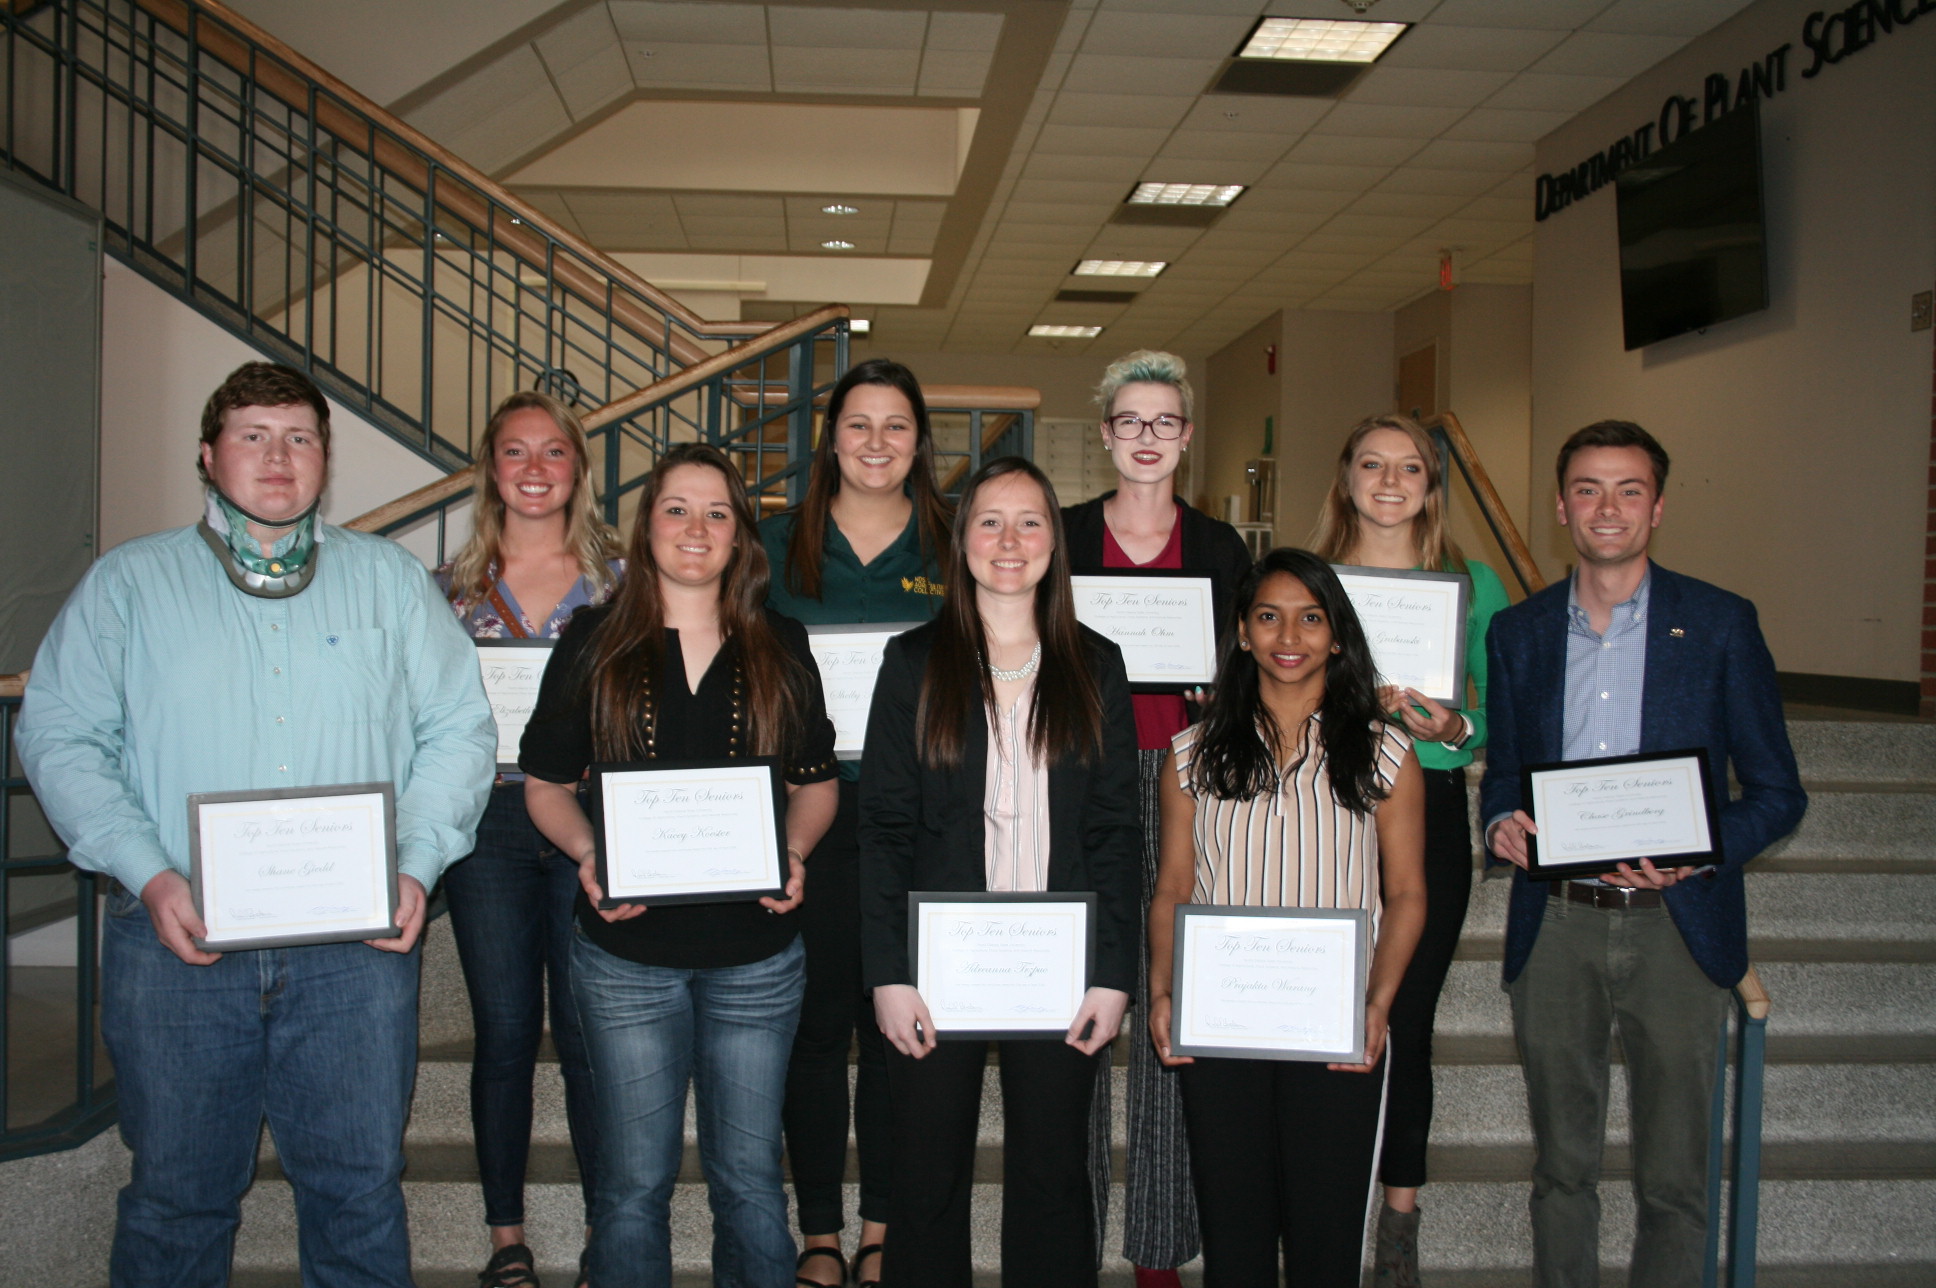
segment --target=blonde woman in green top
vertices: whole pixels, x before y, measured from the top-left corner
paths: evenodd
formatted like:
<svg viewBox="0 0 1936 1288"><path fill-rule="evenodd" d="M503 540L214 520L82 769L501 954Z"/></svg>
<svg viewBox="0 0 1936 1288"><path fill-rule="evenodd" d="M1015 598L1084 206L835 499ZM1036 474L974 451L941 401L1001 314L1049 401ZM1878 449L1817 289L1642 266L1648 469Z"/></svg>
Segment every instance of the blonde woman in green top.
<svg viewBox="0 0 1936 1288"><path fill-rule="evenodd" d="M1498 575L1484 563L1464 558L1447 533L1446 489L1437 452L1423 428L1405 416L1377 416L1362 421L1347 438L1311 545L1329 562L1396 569L1422 568L1466 573L1472 581L1467 624L1467 669L1474 690L1472 704L1463 710L1444 706L1410 689L1387 688L1381 692L1382 706L1412 734L1425 782L1427 923L1390 1012L1388 1101L1381 1161L1384 1204L1379 1223L1374 1283L1401 1288L1417 1285L1418 1189L1423 1184L1432 1105L1431 1041L1435 1009L1467 914L1473 869L1464 768L1485 740L1486 634L1491 618L1509 603Z"/></svg>

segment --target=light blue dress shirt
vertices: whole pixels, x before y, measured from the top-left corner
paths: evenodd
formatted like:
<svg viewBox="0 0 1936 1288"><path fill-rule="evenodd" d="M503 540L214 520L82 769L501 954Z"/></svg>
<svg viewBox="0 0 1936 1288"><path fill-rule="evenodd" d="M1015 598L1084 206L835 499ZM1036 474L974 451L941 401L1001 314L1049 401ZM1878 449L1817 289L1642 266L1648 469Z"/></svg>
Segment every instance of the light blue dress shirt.
<svg viewBox="0 0 1936 1288"><path fill-rule="evenodd" d="M16 731L18 751L39 801L79 867L107 873L137 895L164 868L189 873L188 794L388 781L396 787L398 869L430 889L446 866L467 854L492 781L497 737L472 645L420 563L389 539L326 527L314 581L295 597L252 597L233 587L194 527L131 540L101 557L68 600L37 652Z"/></svg>
<svg viewBox="0 0 1936 1288"><path fill-rule="evenodd" d="M1646 615L1650 597L1651 569L1642 577L1632 597L1612 607L1606 632L1595 632L1577 597L1577 578L1570 580L1562 725L1563 758L1568 761L1635 754L1640 750L1641 724L1647 646Z"/></svg>

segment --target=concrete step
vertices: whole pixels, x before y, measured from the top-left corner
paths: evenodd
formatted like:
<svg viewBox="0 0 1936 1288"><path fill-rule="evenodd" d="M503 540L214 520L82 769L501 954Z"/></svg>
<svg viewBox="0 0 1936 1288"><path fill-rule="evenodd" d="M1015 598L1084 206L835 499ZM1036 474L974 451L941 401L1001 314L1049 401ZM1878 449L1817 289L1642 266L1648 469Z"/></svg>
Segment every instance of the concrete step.
<svg viewBox="0 0 1936 1288"><path fill-rule="evenodd" d="M1765 1180L1761 1186L1758 1258L1761 1282L1792 1285L1927 1284L1936 1281L1936 1180ZM1425 1193L1420 1243L1422 1266L1429 1272L1461 1272L1468 1277L1442 1280L1470 1284L1523 1281L1532 1242L1525 1211L1527 1187L1522 1175L1510 1180L1434 1180ZM432 1275L475 1274L485 1252L481 1202L473 1186L407 1182L414 1260L424 1285L446 1282ZM294 1245L293 1206L287 1185L258 1183L244 1202L244 1225L236 1247L237 1285L289 1284ZM575 1186L548 1184L528 1188L527 1232L542 1274L568 1282L583 1232ZM672 1217L674 1265L685 1274L704 1275L710 1259L710 1216L701 1186L681 1185L674 1195ZM1624 1266L1633 1237L1633 1207L1625 1176L1610 1176L1603 1188L1602 1263L1610 1267ZM998 1267L1000 1185L975 1184L973 1258L979 1278ZM1121 1186L1113 1189L1105 1268L1113 1282L1127 1282L1128 1268L1119 1256Z"/></svg>
<svg viewBox="0 0 1936 1288"><path fill-rule="evenodd" d="M1926 790L1844 790L1846 783L1835 788L1811 790L1807 814L1794 832L1768 848L1762 858L1936 860L1936 793Z"/></svg>
<svg viewBox="0 0 1936 1288"><path fill-rule="evenodd" d="M1936 782L1936 722L1910 721L1789 720L1787 728L1803 776L1807 779L1885 782Z"/></svg>

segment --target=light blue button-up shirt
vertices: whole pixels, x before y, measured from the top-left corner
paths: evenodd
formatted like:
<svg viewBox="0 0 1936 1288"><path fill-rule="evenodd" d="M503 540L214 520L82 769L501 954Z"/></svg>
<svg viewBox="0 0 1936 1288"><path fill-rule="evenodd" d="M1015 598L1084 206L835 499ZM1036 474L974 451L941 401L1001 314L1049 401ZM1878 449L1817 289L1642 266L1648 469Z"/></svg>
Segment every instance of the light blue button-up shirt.
<svg viewBox="0 0 1936 1288"><path fill-rule="evenodd" d="M1635 754L1639 752L1647 644L1646 618L1651 586L1651 569L1642 577L1632 597L1612 607L1605 633L1593 631L1588 613L1577 601L1577 578L1569 581L1568 618L1562 722L1562 757L1567 761Z"/></svg>
<svg viewBox="0 0 1936 1288"><path fill-rule="evenodd" d="M39 801L79 867L107 873L135 894L166 868L189 873L188 796L192 793L391 781L396 787L398 869L430 889L446 866L467 854L493 777L496 736L473 647L420 563L389 540L328 527L313 582L295 597L257 598L236 589L192 526L129 541L99 559L64 606L37 653L16 730L18 751Z"/></svg>

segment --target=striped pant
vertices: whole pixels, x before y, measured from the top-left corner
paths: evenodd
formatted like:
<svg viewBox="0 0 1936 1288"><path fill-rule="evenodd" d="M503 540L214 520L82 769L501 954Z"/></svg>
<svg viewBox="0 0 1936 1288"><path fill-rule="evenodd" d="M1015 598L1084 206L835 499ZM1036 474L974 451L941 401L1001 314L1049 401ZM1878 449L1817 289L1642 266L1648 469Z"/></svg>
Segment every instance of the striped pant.
<svg viewBox="0 0 1936 1288"><path fill-rule="evenodd" d="M1136 1266L1173 1269L1195 1259L1200 1251L1196 1205L1177 1070L1162 1067L1148 1034L1145 1006L1149 960L1147 934L1140 934L1139 974L1127 1022L1125 1229L1123 1256ZM1103 1259L1111 1164L1111 1060L1098 1061L1096 1093L1092 1105L1090 1170L1094 1195L1098 1263ZM1160 777L1167 752L1160 750L1139 751L1139 794L1144 843L1142 909L1146 919L1154 888L1160 845Z"/></svg>

